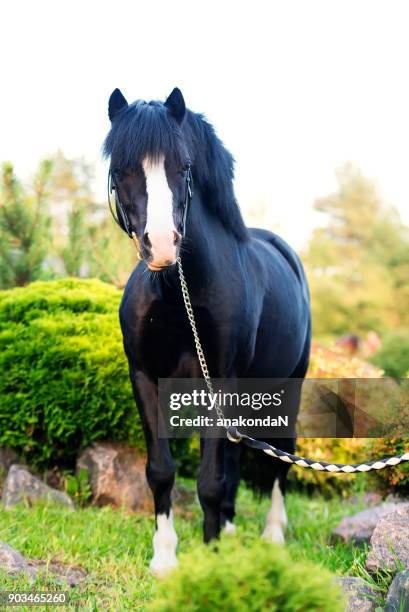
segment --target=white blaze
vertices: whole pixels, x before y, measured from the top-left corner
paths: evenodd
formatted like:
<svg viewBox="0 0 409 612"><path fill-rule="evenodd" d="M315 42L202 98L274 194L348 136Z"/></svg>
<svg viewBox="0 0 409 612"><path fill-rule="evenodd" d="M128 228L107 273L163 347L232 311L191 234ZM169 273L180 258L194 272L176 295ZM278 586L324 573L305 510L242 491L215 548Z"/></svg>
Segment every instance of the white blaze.
<svg viewBox="0 0 409 612"><path fill-rule="evenodd" d="M148 199L147 204L147 220L145 232L148 234L148 238L151 245L152 259L152 265L155 267L161 267L175 262L176 258L176 247L174 243L176 230L174 226L173 215L173 194L168 184L163 156L157 163L148 158L143 161L143 168L146 180L146 187Z"/></svg>
<svg viewBox="0 0 409 612"><path fill-rule="evenodd" d="M284 544L284 531L287 525L287 517L285 509L284 500L279 484L278 480L275 480L272 492L272 501L270 509L267 515L266 525L262 537L268 541L277 543Z"/></svg>
<svg viewBox="0 0 409 612"><path fill-rule="evenodd" d="M173 513L171 509L169 517L164 514L158 514L156 518L157 522L157 529L154 535L153 540L154 555L151 561L150 566L151 571L157 575L163 575L167 573L177 566L176 550L178 539L173 524Z"/></svg>

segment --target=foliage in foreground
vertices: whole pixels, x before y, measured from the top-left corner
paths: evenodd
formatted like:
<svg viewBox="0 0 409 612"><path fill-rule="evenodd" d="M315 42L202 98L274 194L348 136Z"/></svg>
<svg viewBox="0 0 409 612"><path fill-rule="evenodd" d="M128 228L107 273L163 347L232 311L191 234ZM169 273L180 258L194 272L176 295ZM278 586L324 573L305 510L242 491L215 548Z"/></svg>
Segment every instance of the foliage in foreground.
<svg viewBox="0 0 409 612"><path fill-rule="evenodd" d="M202 545L181 557L179 568L165 580L161 581L158 586L158 595L149 608L158 612L175 612L182 609L187 612L199 610L205 611L228 610L234 612L244 610L257 612L266 609L279 612L316 611L335 612L344 610L341 594L335 585L333 578L324 570L306 562L294 562L282 547L270 545L262 541L255 541L251 544L229 537L222 539L215 547Z"/></svg>
<svg viewBox="0 0 409 612"><path fill-rule="evenodd" d="M110 285L94 280L61 280L34 283L26 287L0 292L0 395L2 399L0 406L0 445L9 446L24 454L31 464L43 466L54 464L71 465L80 447L98 439L125 440L140 446L143 444L140 423L132 395L127 365L123 350L118 318L120 292Z"/></svg>

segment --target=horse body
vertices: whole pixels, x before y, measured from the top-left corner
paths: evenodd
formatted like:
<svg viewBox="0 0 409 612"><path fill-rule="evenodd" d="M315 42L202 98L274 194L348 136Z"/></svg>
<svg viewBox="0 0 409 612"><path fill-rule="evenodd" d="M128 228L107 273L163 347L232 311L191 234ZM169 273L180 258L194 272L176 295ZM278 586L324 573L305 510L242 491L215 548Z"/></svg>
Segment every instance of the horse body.
<svg viewBox="0 0 409 612"><path fill-rule="evenodd" d="M273 373L278 378L291 376L298 365L308 338L308 294L303 276L298 277L301 268L295 272L285 256L273 245L278 237L267 231L268 241L250 237L246 243L235 246L227 253L226 242L212 245L203 256L208 260L203 267L200 262L205 260L197 254L200 237L196 240L189 225L187 237L195 246L195 252L184 265L198 327L212 377L271 378ZM200 377L192 334L183 303L177 269L169 270L163 278L147 276L144 262L140 262L127 282L120 310L120 316L127 356L153 381L166 377ZM192 215L197 202L193 198Z"/></svg>
<svg viewBox="0 0 409 612"><path fill-rule="evenodd" d="M269 378L304 377L308 362L310 337L310 317L308 288L300 262L288 245L277 236L264 230L245 228L232 189L232 158L203 117L184 110L183 98L177 94L163 105L129 107L114 93L110 105L112 128L107 140L106 151L111 157L111 169L121 165L128 175L116 186L131 223L135 228L144 258L133 271L126 287L120 309L120 319L133 389L145 432L148 453L147 476L154 496L157 527L154 539L154 555L151 566L158 573L174 566L177 540L172 521L170 494L174 480L174 467L167 440L158 438L158 378L199 378L201 374L191 329L186 314L176 268L171 260L180 251L200 337L211 376L215 378ZM218 536L223 522L231 528L239 476L240 448L223 439L201 439L201 461L198 480L198 494L204 513L204 537L206 542ZM144 164L141 155L162 163L173 199L174 228L169 227L167 242L167 266L163 266L163 256L158 244L146 230L150 214L148 193L151 183L145 173L145 192L143 188ZM274 494L264 537L281 541L285 518L283 496L288 466L268 459L269 464L263 475ZM184 156L190 159L194 182L194 194L190 203L184 237L180 241L182 185L173 168L182 166ZM133 135L129 127L138 113L139 121L134 124L141 141L134 145L142 150L130 154ZM292 450L295 440L280 440L281 449ZM257 460L258 471L266 457ZM154 132L153 142L148 129Z"/></svg>

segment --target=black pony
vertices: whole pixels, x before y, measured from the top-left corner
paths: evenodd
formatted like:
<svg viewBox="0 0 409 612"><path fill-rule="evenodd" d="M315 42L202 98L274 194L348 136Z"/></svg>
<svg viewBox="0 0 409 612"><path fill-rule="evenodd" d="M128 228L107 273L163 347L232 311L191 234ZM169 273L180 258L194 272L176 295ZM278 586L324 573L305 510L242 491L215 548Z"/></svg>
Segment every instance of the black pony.
<svg viewBox="0 0 409 612"><path fill-rule="evenodd" d="M217 378L303 378L307 370L310 346L310 309L307 283L298 257L282 239L267 230L246 229L233 190L233 159L203 116L187 110L180 89L174 89L165 103L137 101L129 105L117 88L109 99L110 130L103 151L111 160L110 171L116 192L119 224L136 242L142 259L129 277L120 308L120 320L135 399L139 410L147 442L147 477L154 496L156 522L151 569L159 574L175 566L177 538L172 522L171 495L175 472L168 440L158 436L158 378L200 378L201 374L192 334L186 314L175 263L178 256L182 259L198 329L211 376ZM198 479L198 494L204 514L204 538L206 542L218 536L222 525L229 531L233 530L234 506L239 480L240 446L223 439L201 439L201 462ZM286 519L283 497L288 466L259 452L252 457L257 472L272 493L272 502L263 536L269 540L282 542ZM295 439L281 439L276 446L291 452L294 448ZM194 193L185 217L190 175L193 179Z"/></svg>

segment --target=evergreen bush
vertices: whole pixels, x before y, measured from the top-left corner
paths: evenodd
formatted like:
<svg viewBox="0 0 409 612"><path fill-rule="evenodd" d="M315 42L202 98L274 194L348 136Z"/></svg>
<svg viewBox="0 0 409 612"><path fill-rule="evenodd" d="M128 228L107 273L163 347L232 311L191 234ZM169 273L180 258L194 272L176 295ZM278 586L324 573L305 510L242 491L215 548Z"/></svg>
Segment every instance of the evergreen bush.
<svg viewBox="0 0 409 612"><path fill-rule="evenodd" d="M156 612L227 611L232 612L268 610L272 612L337 612L345 609L341 594L335 584L335 579L324 569L307 562L294 562L283 548L261 541L257 541L251 544L242 542L237 538L227 538L214 545L199 545L191 552L181 555L179 568L158 584L156 596L148 608Z"/></svg>
<svg viewBox="0 0 409 612"><path fill-rule="evenodd" d="M118 317L118 309L121 293L112 286L97 280L68 279L33 283L24 288L17 288L0 292L0 445L9 446L24 454L30 463L39 467L54 464L71 467L80 448L97 439L123 440L140 447L144 445L140 422L132 395Z"/></svg>

